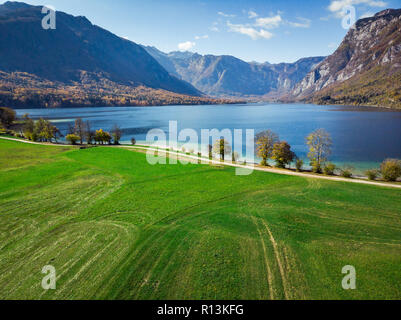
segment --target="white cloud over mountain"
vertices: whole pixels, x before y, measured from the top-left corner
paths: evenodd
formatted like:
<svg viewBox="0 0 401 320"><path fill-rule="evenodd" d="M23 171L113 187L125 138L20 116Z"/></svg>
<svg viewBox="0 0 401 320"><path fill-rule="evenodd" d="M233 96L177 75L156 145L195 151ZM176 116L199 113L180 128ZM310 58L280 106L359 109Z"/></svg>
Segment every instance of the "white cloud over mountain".
<svg viewBox="0 0 401 320"><path fill-rule="evenodd" d="M192 48L196 46L196 43L191 41L186 41L188 42L179 43L178 45L178 49L181 51L188 51L192 49Z"/></svg>

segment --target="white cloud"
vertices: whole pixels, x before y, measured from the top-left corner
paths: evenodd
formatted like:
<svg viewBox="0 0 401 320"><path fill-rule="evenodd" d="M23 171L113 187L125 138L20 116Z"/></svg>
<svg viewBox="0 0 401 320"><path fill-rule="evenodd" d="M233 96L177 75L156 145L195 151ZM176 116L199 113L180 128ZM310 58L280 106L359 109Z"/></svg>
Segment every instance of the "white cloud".
<svg viewBox="0 0 401 320"><path fill-rule="evenodd" d="M232 14L227 14L223 12L218 12L218 15L228 18L231 17L236 17L236 15Z"/></svg>
<svg viewBox="0 0 401 320"><path fill-rule="evenodd" d="M306 18L302 18L300 17L296 19L299 21L297 22L288 22L292 27L301 28L310 28L311 24L311 20Z"/></svg>
<svg viewBox="0 0 401 320"><path fill-rule="evenodd" d="M254 19L254 18L258 17L258 14L255 12L251 10L248 12L248 15L250 19Z"/></svg>
<svg viewBox="0 0 401 320"><path fill-rule="evenodd" d="M337 48L338 46L336 43L332 42L333 43L329 43L328 48L333 49Z"/></svg>
<svg viewBox="0 0 401 320"><path fill-rule="evenodd" d="M181 51L188 51L192 49L192 48L196 46L196 43L191 41L186 41L188 42L179 43L178 45L178 49Z"/></svg>
<svg viewBox="0 0 401 320"><path fill-rule="evenodd" d="M214 32L219 32L218 23L219 22L214 22L210 28L209 26L209 30L213 31Z"/></svg>
<svg viewBox="0 0 401 320"><path fill-rule="evenodd" d="M256 19L256 25L260 27L263 27L269 29L277 28L281 24L283 20L282 21L281 15L278 14L278 15L270 17Z"/></svg>
<svg viewBox="0 0 401 320"><path fill-rule="evenodd" d="M365 12L360 18L360 19L373 17L374 15L374 13L370 12Z"/></svg>
<svg viewBox="0 0 401 320"><path fill-rule="evenodd" d="M342 17L343 15L343 9L347 6L364 5L370 7L377 7L382 8L387 6L388 5L386 2L378 0L331 0L331 2L328 8L328 9L338 17Z"/></svg>
<svg viewBox="0 0 401 320"><path fill-rule="evenodd" d="M269 39L273 37L272 33L266 30L262 29L258 30L250 26L238 24L232 24L229 22L227 22L227 26L228 26L230 31L238 33L249 36L250 37L254 40L261 39Z"/></svg>
<svg viewBox="0 0 401 320"><path fill-rule="evenodd" d="M210 37L208 35L205 35L201 36L195 36L196 41L197 40L203 39L207 39Z"/></svg>

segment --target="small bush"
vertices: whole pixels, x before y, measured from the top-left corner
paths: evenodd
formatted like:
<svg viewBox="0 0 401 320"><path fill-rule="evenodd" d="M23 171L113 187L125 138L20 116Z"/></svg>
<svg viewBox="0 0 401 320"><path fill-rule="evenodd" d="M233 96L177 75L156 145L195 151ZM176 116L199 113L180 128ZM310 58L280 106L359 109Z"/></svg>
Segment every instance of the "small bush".
<svg viewBox="0 0 401 320"><path fill-rule="evenodd" d="M320 163L314 162L311 163L312 168L312 172L315 173L321 174L322 173L322 169Z"/></svg>
<svg viewBox="0 0 401 320"><path fill-rule="evenodd" d="M323 170L325 175L332 176L335 174L336 166L334 164L330 163L329 163L325 165L324 170Z"/></svg>
<svg viewBox="0 0 401 320"><path fill-rule="evenodd" d="M352 178L353 174L351 169L349 168L344 168L346 169L342 169L341 172L341 176L345 178Z"/></svg>
<svg viewBox="0 0 401 320"><path fill-rule="evenodd" d="M375 169L371 169L373 170L367 170L365 173L369 180L373 181L377 179L379 174L379 171Z"/></svg>
<svg viewBox="0 0 401 320"><path fill-rule="evenodd" d="M401 178L401 160L393 159L387 159L382 163L381 168L381 173L385 181L390 182L396 181L400 176Z"/></svg>
<svg viewBox="0 0 401 320"><path fill-rule="evenodd" d="M133 138L135 137L131 138L131 143L132 145L136 145L137 142L135 138Z"/></svg>
<svg viewBox="0 0 401 320"><path fill-rule="evenodd" d="M296 162L296 170L297 172L301 172L304 164L303 160L299 159L297 159Z"/></svg>

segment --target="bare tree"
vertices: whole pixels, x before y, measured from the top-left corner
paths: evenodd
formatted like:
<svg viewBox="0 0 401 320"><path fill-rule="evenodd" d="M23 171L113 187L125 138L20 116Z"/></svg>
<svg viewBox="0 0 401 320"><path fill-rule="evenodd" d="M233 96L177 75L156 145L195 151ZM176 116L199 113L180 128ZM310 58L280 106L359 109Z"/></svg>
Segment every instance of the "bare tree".
<svg viewBox="0 0 401 320"><path fill-rule="evenodd" d="M74 133L80 137L80 143L82 146L86 133L86 128L85 124L82 119L83 118L78 118L75 120Z"/></svg>
<svg viewBox="0 0 401 320"><path fill-rule="evenodd" d="M308 159L309 158L314 172L318 173L322 173L322 166L328 159L331 153L332 141L330 134L326 130L322 129L318 129L313 132L306 138L306 142L309 147Z"/></svg>
<svg viewBox="0 0 401 320"><path fill-rule="evenodd" d="M225 155L229 155L231 152L231 147L228 141L224 139L217 139L213 147L213 150L215 153L220 155L220 158L223 162L225 159Z"/></svg>
<svg viewBox="0 0 401 320"><path fill-rule="evenodd" d="M114 142L115 145L118 145L121 139L122 135L122 131L120 127L116 124L114 124L112 129L111 132Z"/></svg>

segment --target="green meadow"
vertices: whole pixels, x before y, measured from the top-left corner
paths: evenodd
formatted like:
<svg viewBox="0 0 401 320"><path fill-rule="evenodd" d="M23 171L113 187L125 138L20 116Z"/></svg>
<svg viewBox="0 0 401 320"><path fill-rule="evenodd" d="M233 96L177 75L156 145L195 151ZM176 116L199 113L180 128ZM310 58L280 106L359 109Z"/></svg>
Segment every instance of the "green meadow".
<svg viewBox="0 0 401 320"><path fill-rule="evenodd" d="M284 299L401 299L401 192L397 189L256 172L249 176L236 176L234 168L203 165L148 165L145 154L125 149L102 147L83 150L24 144L17 142L0 140L0 299ZM342 268L347 265L355 266L357 274L357 290L343 290L342 285ZM53 265L57 272L57 289L45 291L41 286L44 265Z"/></svg>

